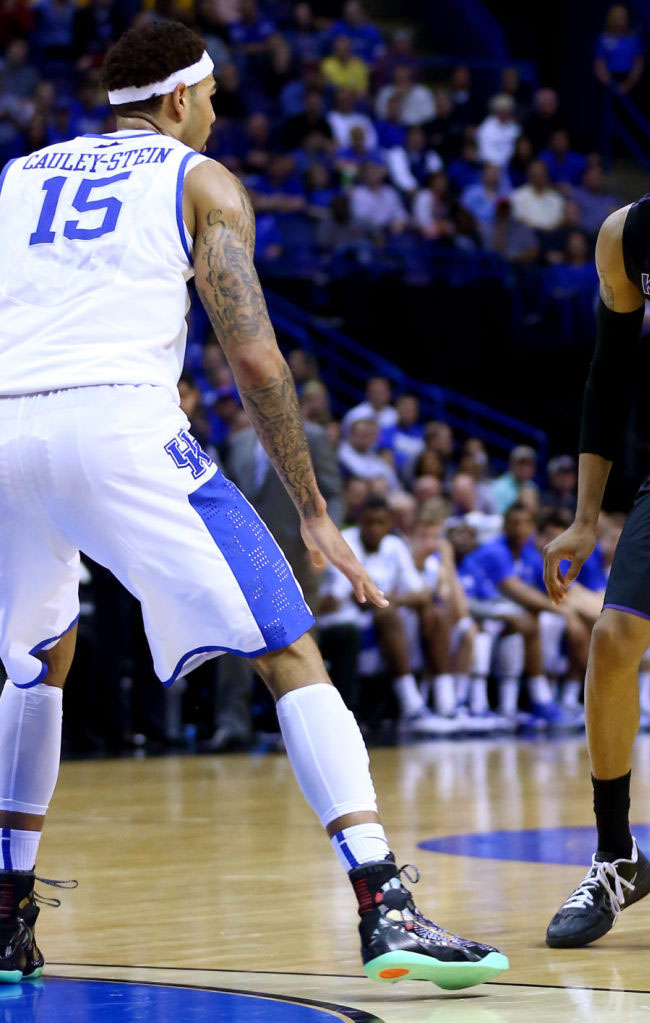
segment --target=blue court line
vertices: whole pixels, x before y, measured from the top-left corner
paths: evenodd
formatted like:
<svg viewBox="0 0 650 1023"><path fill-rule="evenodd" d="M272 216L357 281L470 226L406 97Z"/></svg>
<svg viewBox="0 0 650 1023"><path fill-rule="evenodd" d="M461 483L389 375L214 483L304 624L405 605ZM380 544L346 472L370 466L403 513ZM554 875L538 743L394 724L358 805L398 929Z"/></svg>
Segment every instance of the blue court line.
<svg viewBox="0 0 650 1023"><path fill-rule="evenodd" d="M421 842L417 846L427 851L470 857L500 860L588 866L596 849L596 827L565 827L512 831L504 830L446 836ZM650 825L646 824L632 825L632 832L642 847L650 847Z"/></svg>
<svg viewBox="0 0 650 1023"><path fill-rule="evenodd" d="M148 1020L157 1023L248 1023L331 1023L334 1018L348 1023L382 1023L366 1012L341 1006L255 992L182 987L139 982L128 982L49 977L40 980L0 988L0 1013L3 1023L43 1023L50 1020L57 1023L141 1023Z"/></svg>

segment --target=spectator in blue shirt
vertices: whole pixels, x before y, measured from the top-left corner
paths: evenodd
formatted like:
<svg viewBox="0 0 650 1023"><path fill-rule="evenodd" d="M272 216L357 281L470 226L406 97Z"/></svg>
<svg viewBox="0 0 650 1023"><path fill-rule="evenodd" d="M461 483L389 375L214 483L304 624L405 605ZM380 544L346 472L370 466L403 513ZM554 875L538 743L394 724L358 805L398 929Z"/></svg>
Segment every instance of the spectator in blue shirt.
<svg viewBox="0 0 650 1023"><path fill-rule="evenodd" d="M367 14L360 0L346 0L343 9L343 20L336 22L332 28L329 36L330 50L336 37L340 35L348 35L351 39L354 54L369 64L373 64L382 53L384 45L382 36L378 28L369 22Z"/></svg>
<svg viewBox="0 0 650 1023"><path fill-rule="evenodd" d="M241 20L232 22L229 28L229 42L234 49L247 55L258 55L267 51L269 38L276 32L275 24L260 12L257 0L241 0Z"/></svg>
<svg viewBox="0 0 650 1023"><path fill-rule="evenodd" d="M503 185L501 168L495 165L487 164L484 168L480 182L466 188L461 195L460 202L462 207L470 212L480 226L487 227L492 226L495 220L497 203L506 196L508 191Z"/></svg>
<svg viewBox="0 0 650 1023"><path fill-rule="evenodd" d="M73 0L40 0L34 8L35 20L35 31L33 37L33 43L46 62L72 61L74 53L73 44L73 33L74 19L77 8Z"/></svg>
<svg viewBox="0 0 650 1023"><path fill-rule="evenodd" d="M322 33L315 27L313 11L309 3L305 2L298 2L293 9L291 27L286 31L285 35L295 58L301 62L310 61L318 61L322 54L323 42Z"/></svg>
<svg viewBox="0 0 650 1023"><path fill-rule="evenodd" d="M562 128L553 132L549 140L549 147L540 153L539 158L546 163L551 181L556 184L574 186L579 184L586 168L586 158L580 154L571 150L570 137L568 132Z"/></svg>
<svg viewBox="0 0 650 1023"><path fill-rule="evenodd" d="M379 148L388 150L397 147L402 147L406 144L407 127L401 123L401 104L399 96L391 95L386 104L385 116L375 122L378 144Z"/></svg>
<svg viewBox="0 0 650 1023"><path fill-rule="evenodd" d="M621 4L616 4L609 9L606 21L605 31L599 36L595 52L594 71L599 81L605 85L615 84L617 92L629 93L642 76L644 68L644 60L640 41L637 35L631 31L629 13L626 7Z"/></svg>
<svg viewBox="0 0 650 1023"><path fill-rule="evenodd" d="M415 460L424 448L424 429L420 422L420 407L418 398L414 395L405 394L399 397L395 404L398 419L394 425L382 428L379 434L377 445L379 450L388 449L393 453L395 466L401 475Z"/></svg>
<svg viewBox="0 0 650 1023"><path fill-rule="evenodd" d="M452 188L457 195L461 194L468 188L480 182L483 165L478 156L478 148L474 139L467 139L463 145L460 156L450 162L447 168L447 174Z"/></svg>

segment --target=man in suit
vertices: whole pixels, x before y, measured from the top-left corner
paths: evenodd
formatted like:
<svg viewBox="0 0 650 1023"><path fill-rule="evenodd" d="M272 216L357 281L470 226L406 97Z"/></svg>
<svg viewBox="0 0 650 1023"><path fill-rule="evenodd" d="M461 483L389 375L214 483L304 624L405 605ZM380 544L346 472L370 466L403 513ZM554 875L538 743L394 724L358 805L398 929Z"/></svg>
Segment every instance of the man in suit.
<svg viewBox="0 0 650 1023"><path fill-rule="evenodd" d="M317 578L301 536L299 516L283 485L265 453L253 428L249 426L231 434L228 444L227 474L263 518L288 560L310 606L315 606L318 594ZM246 659L226 654L219 658L216 707L217 727L213 736L203 747L212 752L222 752L248 747L251 739L250 695L254 673ZM305 421L305 431L319 487L328 504L328 512L335 523L340 526L343 511L342 483L335 452L323 427Z"/></svg>

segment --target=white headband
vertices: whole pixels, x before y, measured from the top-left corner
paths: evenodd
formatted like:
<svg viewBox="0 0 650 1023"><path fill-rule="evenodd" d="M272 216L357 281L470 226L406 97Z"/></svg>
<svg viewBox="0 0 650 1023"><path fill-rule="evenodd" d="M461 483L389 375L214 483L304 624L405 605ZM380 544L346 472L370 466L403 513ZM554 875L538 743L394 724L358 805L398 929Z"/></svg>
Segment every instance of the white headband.
<svg viewBox="0 0 650 1023"><path fill-rule="evenodd" d="M146 100L155 96L165 95L173 92L177 85L184 84L189 87L194 85L206 78L213 70L214 64L208 53L204 51L200 60L188 67L174 72L164 80L140 87L130 87L109 91L108 96L109 102L112 106Z"/></svg>

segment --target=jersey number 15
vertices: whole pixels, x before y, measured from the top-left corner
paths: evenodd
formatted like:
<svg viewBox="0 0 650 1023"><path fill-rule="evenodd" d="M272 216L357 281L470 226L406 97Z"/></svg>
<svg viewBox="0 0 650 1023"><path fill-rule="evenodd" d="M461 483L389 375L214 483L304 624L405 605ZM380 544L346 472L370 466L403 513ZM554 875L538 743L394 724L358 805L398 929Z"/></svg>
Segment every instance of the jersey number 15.
<svg viewBox="0 0 650 1023"><path fill-rule="evenodd" d="M91 200L92 191L129 178L132 172L128 171L107 178L97 179L83 178L72 201L72 208L81 214L100 210L104 210L104 219L98 227L84 228L79 226L80 220L68 220L64 223L63 232L64 237L71 240L89 240L98 238L115 230L122 203L114 195ZM42 188L46 193L36 229L30 236L29 245L54 243L55 233L52 228L62 190L68 179L64 176L57 176L44 181Z"/></svg>

